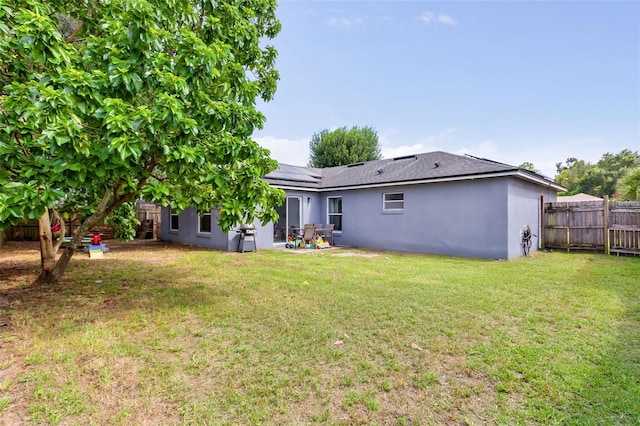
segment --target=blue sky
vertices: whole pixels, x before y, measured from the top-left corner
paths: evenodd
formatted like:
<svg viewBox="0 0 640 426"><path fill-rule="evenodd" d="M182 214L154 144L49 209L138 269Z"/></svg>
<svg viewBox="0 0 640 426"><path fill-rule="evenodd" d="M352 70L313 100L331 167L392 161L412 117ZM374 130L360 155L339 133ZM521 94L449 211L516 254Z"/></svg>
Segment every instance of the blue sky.
<svg viewBox="0 0 640 426"><path fill-rule="evenodd" d="M353 125L374 127L379 135L384 158L436 150L473 155L516 165L529 160L544 174L554 177L556 163L571 157L595 162L605 153L629 149L640 152L640 1L554 1L523 2L515 1L406 2L402 1L281 1L277 11L283 28L274 43L279 53L277 64L281 77L274 100L258 106L268 119L263 129L255 133L253 138L272 152L272 157L287 164L306 165L309 157L308 143L315 131Z"/></svg>

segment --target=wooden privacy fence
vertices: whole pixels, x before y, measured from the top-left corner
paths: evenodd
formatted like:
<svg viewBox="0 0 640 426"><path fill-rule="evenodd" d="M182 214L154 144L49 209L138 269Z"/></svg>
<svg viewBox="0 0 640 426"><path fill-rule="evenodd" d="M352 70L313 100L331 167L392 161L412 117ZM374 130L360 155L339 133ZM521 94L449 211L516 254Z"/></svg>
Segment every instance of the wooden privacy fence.
<svg viewBox="0 0 640 426"><path fill-rule="evenodd" d="M10 227L9 232L8 239L14 241L39 241L39 225L38 220L27 220L18 225ZM95 231L101 233L103 240L114 239L114 232L112 227L105 225L99 225L94 227L90 230L90 234ZM65 220L65 236L71 236L79 229L81 222L77 217L71 220Z"/></svg>
<svg viewBox="0 0 640 426"><path fill-rule="evenodd" d="M137 229L137 237L157 240L160 238L161 214L161 208L152 204L141 203L136 206L136 216L140 223ZM24 221L20 224L9 228L7 234L8 240L17 241L39 241L39 227L38 220ZM95 231L101 233L104 240L114 239L114 230L111 226L103 225L99 225L91 228L90 233ZM81 222L79 218L75 217L71 220L65 220L65 236L71 236L80 228ZM0 240L0 247L2 244L2 240Z"/></svg>
<svg viewBox="0 0 640 426"><path fill-rule="evenodd" d="M160 240L161 213L161 207L151 204L142 203L136 206L136 216L140 223L137 230L137 238Z"/></svg>
<svg viewBox="0 0 640 426"><path fill-rule="evenodd" d="M614 254L629 254L640 255L640 201L609 201L606 196L603 201L563 202L545 203L543 217L544 241L544 248L551 249L560 249L570 251L584 250Z"/></svg>

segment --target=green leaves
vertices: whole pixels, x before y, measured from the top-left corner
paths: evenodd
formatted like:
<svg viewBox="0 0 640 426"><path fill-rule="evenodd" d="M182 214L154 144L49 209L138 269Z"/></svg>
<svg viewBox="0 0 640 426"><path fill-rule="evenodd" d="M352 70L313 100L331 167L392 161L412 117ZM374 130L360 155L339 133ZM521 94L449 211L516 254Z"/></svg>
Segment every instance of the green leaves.
<svg viewBox="0 0 640 426"><path fill-rule="evenodd" d="M310 143L310 158L309 165L312 167L329 167L349 164L360 162L381 159L380 145L376 131L370 127L364 127L360 128L355 126L350 129L345 127L339 128L333 131L324 130L319 133L314 134Z"/></svg>
<svg viewBox="0 0 640 426"><path fill-rule="evenodd" d="M557 173L555 180L562 185L568 188L567 194L571 195L581 193L585 193L597 196L603 197L604 195L615 196L616 192L620 190L618 183L623 176L635 168L640 167L640 155L636 152L626 149L617 154L609 153L604 154L601 159L595 164L572 158L566 159L566 165L562 163L556 163Z"/></svg>
<svg viewBox="0 0 640 426"><path fill-rule="evenodd" d="M249 136L264 123L264 116L255 109L256 96L272 97L279 76L274 68L276 51L264 42L278 33L280 25L275 16L275 0L205 2L146 0L111 0L86 6L83 2L50 2L42 0L0 0L0 114L0 184L10 189L0 194L0 219L41 216L45 206L73 208L88 218L116 214L125 228L133 222L118 208L143 194L148 200L182 209L190 205L220 209L221 224L228 230L237 222L275 217L274 206L282 202L282 192L265 185L261 178L278 166Z"/></svg>
<svg viewBox="0 0 640 426"><path fill-rule="evenodd" d="M630 170L620 180L617 186L617 190L620 194L620 197L624 200L640 200L640 167Z"/></svg>

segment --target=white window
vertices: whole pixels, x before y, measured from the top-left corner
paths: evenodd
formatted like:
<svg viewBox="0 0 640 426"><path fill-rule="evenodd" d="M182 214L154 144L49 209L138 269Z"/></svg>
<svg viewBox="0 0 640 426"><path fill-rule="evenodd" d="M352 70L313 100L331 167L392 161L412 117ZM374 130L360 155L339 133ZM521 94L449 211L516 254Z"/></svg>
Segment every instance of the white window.
<svg viewBox="0 0 640 426"><path fill-rule="evenodd" d="M396 211L403 210L404 206L404 193L400 192L394 193L383 193L383 211Z"/></svg>
<svg viewBox="0 0 640 426"><path fill-rule="evenodd" d="M179 229L179 214L172 210L170 210L170 230L173 231L178 231Z"/></svg>
<svg viewBox="0 0 640 426"><path fill-rule="evenodd" d="M201 233L211 233L211 227L212 217L211 212L209 212L198 216L198 232Z"/></svg>
<svg viewBox="0 0 640 426"><path fill-rule="evenodd" d="M338 231L342 231L342 197L327 197L328 217L328 224L334 224L334 230Z"/></svg>

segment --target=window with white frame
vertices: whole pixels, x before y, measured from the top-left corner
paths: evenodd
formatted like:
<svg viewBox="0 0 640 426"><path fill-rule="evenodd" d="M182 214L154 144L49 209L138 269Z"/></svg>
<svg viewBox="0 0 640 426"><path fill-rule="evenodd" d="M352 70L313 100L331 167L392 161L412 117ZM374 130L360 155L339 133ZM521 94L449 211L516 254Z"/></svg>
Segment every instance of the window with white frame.
<svg viewBox="0 0 640 426"><path fill-rule="evenodd" d="M383 193L383 211L400 211L404 209L404 192L395 192L393 193Z"/></svg>
<svg viewBox="0 0 640 426"><path fill-rule="evenodd" d="M209 213L205 213L198 216L198 232L201 233L211 233L211 227L212 217L211 212L207 212Z"/></svg>
<svg viewBox="0 0 640 426"><path fill-rule="evenodd" d="M172 210L170 210L170 231L178 231L179 229L179 214Z"/></svg>
<svg viewBox="0 0 640 426"><path fill-rule="evenodd" d="M334 225L334 230L338 231L342 231L342 197L327 197L328 217L328 223Z"/></svg>

